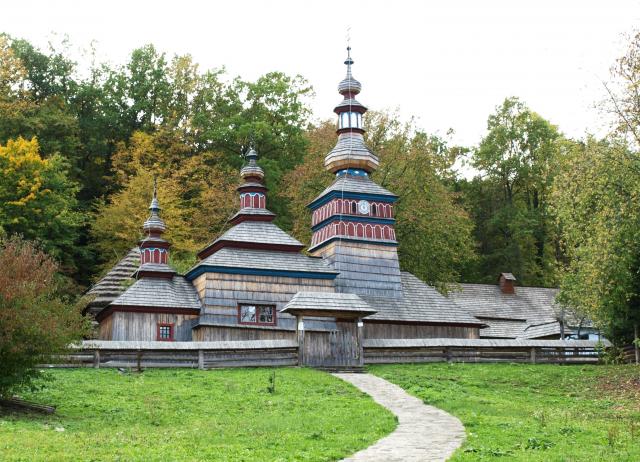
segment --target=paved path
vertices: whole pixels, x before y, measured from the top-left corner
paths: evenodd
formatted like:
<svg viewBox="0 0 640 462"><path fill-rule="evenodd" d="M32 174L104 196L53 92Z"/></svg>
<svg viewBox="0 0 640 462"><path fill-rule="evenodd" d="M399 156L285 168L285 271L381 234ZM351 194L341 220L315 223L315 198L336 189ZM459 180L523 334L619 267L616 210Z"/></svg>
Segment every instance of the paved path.
<svg viewBox="0 0 640 462"><path fill-rule="evenodd" d="M425 404L420 400L410 395L399 387L385 380L370 374L346 373L336 373L335 376L349 382L372 397L376 402L393 412L398 418L399 424L396 430L373 445L347 458L344 462L416 462L445 461L460 446L465 438L464 427L458 419L439 409Z"/></svg>

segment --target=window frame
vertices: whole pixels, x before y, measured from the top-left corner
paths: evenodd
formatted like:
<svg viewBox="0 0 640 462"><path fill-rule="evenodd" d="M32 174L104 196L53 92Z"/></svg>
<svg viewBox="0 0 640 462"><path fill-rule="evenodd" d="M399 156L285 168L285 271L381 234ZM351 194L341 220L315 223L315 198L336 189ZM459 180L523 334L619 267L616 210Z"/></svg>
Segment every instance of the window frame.
<svg viewBox="0 0 640 462"><path fill-rule="evenodd" d="M156 341L160 341L169 342L175 341L175 323L159 322L157 324L157 330ZM163 327L169 327L170 338L162 338L161 335L161 328Z"/></svg>
<svg viewBox="0 0 640 462"><path fill-rule="evenodd" d="M246 325L274 326L277 325L277 308L275 304L269 304L243 303L239 303L238 308L237 315L239 324ZM243 321L241 316L243 307L255 307L256 311L255 321L253 322ZM260 322L260 313L263 308L272 308L272 322Z"/></svg>

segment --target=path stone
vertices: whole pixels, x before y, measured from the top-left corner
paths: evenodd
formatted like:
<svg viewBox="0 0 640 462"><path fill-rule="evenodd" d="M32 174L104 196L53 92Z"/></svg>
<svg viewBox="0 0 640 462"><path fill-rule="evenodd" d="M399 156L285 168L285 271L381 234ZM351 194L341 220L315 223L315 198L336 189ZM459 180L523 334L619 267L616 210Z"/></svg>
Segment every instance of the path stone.
<svg viewBox="0 0 640 462"><path fill-rule="evenodd" d="M439 409L425 404L419 399L410 395L399 387L383 379L370 374L344 373L336 373L335 376L352 384L369 395L378 403L388 409L398 417L399 424L394 432L371 446L345 459L344 462L416 462L445 461L461 445L465 438L464 427L458 419Z"/></svg>

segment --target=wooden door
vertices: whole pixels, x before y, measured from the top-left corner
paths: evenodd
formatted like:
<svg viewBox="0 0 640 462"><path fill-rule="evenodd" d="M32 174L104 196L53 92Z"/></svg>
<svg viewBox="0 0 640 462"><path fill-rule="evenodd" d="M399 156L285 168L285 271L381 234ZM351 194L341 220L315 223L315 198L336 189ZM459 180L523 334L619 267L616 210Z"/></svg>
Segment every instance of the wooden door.
<svg viewBox="0 0 640 462"><path fill-rule="evenodd" d="M356 322L336 322L337 330L319 332L317 331L305 331L303 338L304 344L302 350L302 364L314 367L347 367L362 366L362 361L358 333Z"/></svg>

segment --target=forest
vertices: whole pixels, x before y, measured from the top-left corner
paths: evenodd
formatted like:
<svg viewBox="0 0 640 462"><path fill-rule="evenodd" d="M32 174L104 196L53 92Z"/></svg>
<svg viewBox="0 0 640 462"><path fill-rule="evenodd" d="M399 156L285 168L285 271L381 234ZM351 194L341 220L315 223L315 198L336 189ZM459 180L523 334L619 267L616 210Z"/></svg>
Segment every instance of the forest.
<svg viewBox="0 0 640 462"><path fill-rule="evenodd" d="M70 42L43 50L20 38L0 34L0 239L9 243L15 234L35 243L55 261L59 272L58 290L71 303L140 240L155 177L158 181L158 193L172 248L172 265L184 272L195 264L195 253L225 229L237 208L236 191L243 153L251 143L259 153L269 190L267 207L278 215L275 223L303 242L309 242L311 220L306 205L333 180L323 167L323 158L336 142L335 120L314 121L309 104L314 90L303 76L270 72L253 81L228 75L224 69L201 69L189 54L170 56L149 44L133 50L124 64L96 62L81 66L72 59ZM395 113L371 110L365 120L367 145L380 157L381 165L373 179L400 196L396 212L401 266L442 291L455 290L455 282L495 283L500 272L512 272L522 285L560 287L559 302L590 317L610 338L623 343L633 341L640 318L640 33L629 37L627 52L612 64L610 77L602 84L608 97L594 103L611 126L608 135L572 139L516 96L497 101L494 113L488 114L485 134L476 146L455 146L444 136L426 133L412 121L404 122Z"/></svg>

